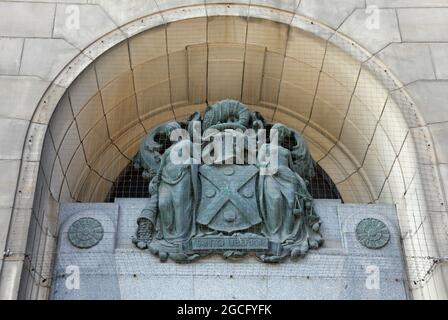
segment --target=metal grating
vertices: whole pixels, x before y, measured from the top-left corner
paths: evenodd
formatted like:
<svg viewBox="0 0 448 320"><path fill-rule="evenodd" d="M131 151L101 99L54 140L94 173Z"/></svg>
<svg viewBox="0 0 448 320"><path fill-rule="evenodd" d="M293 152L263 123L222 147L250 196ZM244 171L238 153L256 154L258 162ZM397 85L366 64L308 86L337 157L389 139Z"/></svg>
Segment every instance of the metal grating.
<svg viewBox="0 0 448 320"><path fill-rule="evenodd" d="M149 197L148 188L148 180L143 178L142 175L143 169L135 169L131 162L122 172L117 179L112 187L110 192L105 201L108 202L114 202L115 198L144 198ZM322 168L316 163L315 172L315 176L312 178L308 187L311 194L315 199L342 199L334 183Z"/></svg>

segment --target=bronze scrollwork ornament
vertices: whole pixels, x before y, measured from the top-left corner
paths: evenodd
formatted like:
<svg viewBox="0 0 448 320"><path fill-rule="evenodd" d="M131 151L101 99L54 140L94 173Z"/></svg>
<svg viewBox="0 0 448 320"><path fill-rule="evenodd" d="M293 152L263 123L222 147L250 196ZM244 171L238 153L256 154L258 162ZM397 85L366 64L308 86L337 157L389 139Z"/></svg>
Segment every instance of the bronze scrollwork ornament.
<svg viewBox="0 0 448 320"><path fill-rule="evenodd" d="M253 252L260 261L273 263L282 261L288 257L297 258L303 256L311 249L316 249L322 245L323 239L319 232L321 222L314 209L313 199L307 188L308 182L314 173L314 163L304 140L300 134L284 125L267 123L259 113L249 111L240 101L225 100L207 108L203 118L197 111L186 122L173 122L159 126L145 137L134 160L134 166L144 168L143 175L149 179L148 187L150 196L147 204L137 220L137 230L133 242L140 249L147 249L163 261L171 259L177 262L190 262L214 253L220 253L226 258L239 258ZM172 132L180 128L189 133L188 138L172 140ZM247 137L254 134L259 136L263 130L266 138L252 145ZM189 154L181 164L174 161L179 152ZM194 159L194 148L199 146L201 151L202 159ZM229 137L232 143L216 144ZM276 162L266 161L275 154ZM191 136L201 134L199 141Z"/></svg>

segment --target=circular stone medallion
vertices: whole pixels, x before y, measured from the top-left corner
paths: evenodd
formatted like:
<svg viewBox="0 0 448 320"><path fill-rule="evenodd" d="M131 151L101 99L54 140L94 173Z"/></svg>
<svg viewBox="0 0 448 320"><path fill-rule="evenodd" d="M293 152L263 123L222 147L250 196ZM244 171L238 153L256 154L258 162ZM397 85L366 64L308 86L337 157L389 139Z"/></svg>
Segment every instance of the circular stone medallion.
<svg viewBox="0 0 448 320"><path fill-rule="evenodd" d="M370 249L378 249L383 247L389 242L390 238L390 233L388 228L385 223L377 219L373 218L366 218L359 222L356 228L356 237L359 242L364 246Z"/></svg>
<svg viewBox="0 0 448 320"><path fill-rule="evenodd" d="M103 227L99 221L93 218L85 217L86 218L81 218L72 223L68 231L68 238L71 244L76 247L83 249L87 249L95 246L102 240L104 233Z"/></svg>

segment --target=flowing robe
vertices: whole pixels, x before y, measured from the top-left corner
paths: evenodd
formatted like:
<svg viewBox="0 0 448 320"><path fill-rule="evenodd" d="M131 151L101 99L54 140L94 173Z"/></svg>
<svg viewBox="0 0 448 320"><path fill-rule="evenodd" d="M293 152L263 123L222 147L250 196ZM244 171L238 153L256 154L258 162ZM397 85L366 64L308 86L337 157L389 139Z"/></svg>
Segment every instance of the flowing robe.
<svg viewBox="0 0 448 320"><path fill-rule="evenodd" d="M284 147L272 144L266 144L262 146L259 155L260 164L268 151L272 155L275 150L278 155L278 159L277 163L271 161L263 165L270 167L271 174L260 175L259 184L259 202L261 214L264 221L263 234L268 237L271 241L280 243L291 242L295 241L303 237L304 217L305 210L303 200L308 198L309 195L306 189L306 182L296 173L289 168L292 163L290 151ZM277 165L277 171L273 167Z"/></svg>
<svg viewBox="0 0 448 320"><path fill-rule="evenodd" d="M178 243L189 239L195 233L195 214L197 203L197 166L193 165L190 158L181 163L174 163L170 157L171 152L177 152L191 147L191 142L186 139L174 145L165 151L161 163L157 176L157 191L152 194L147 207L143 211L140 218L145 218L151 221L156 227L156 239L163 239L171 243Z"/></svg>

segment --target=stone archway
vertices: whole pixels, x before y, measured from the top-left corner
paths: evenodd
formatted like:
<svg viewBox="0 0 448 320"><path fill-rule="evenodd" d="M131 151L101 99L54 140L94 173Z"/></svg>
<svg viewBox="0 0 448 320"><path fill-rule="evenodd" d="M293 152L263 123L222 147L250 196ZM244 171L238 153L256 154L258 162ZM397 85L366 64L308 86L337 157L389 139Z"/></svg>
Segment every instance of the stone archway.
<svg viewBox="0 0 448 320"><path fill-rule="evenodd" d="M35 263L51 272L51 255L59 201L102 201L112 182L130 160L145 132L159 123L188 114L191 110L204 108L205 103L231 97L240 99L274 121L281 121L303 132L309 143L314 157L333 179L347 202L377 202L396 203L400 208L400 220L405 249L409 257L408 270L418 280L430 262L421 258L436 254L436 245L426 238L427 230L419 236L420 225L435 226L421 218L443 202L436 176L430 167L420 166L417 152L430 143L426 133L419 125L419 117L399 84L378 61L369 58L369 54L339 34L298 17L279 12L276 21L228 16L196 17L153 28L123 42L120 35L112 33L93 45L71 63L48 90L34 116L35 122L29 130L30 144L24 151L24 159L40 158L39 148L43 146L40 167L23 164L21 174L27 174L31 168L32 184L29 194L34 194L34 226L31 218L31 230L46 226L42 242L28 241L31 251L38 252ZM36 296L30 285L37 278L25 267L22 279L22 295L45 297L45 288ZM155 22L149 18L129 24L129 35L142 31L141 23L154 27ZM32 141L34 131L47 132L45 141ZM25 188L22 179L17 198L21 202ZM85 67L90 61L86 56L96 57L92 65ZM103 55L98 55L116 43L114 47ZM35 195L32 183L37 183ZM147 43L158 44L148 48ZM29 237L38 234L32 230ZM409 233L417 236L406 238ZM43 286L38 279L36 286Z"/></svg>

